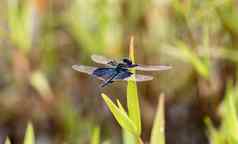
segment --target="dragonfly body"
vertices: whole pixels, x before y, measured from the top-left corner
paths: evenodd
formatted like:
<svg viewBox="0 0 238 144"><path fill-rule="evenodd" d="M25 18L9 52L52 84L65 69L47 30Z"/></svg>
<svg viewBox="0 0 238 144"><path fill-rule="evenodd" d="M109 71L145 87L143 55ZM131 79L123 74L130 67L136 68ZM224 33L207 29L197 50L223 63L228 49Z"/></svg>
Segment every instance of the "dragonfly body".
<svg viewBox="0 0 238 144"><path fill-rule="evenodd" d="M97 63L98 63L106 65L105 67L99 67L101 68L87 66L83 65L73 65L72 68L78 71L94 76L102 80L103 80L103 82L100 87L104 87L111 83L115 82L113 81L130 80L131 75L135 75L135 77L133 80L140 82L141 81L148 81L153 79L153 77L151 76L142 75L138 74L134 74L129 70L132 68L136 69L134 70L149 71L154 71L167 70L171 68L170 66L152 65L147 65L133 64L132 61L127 58L122 59L121 61L117 61L103 56L96 55L92 55L91 59Z"/></svg>
<svg viewBox="0 0 238 144"><path fill-rule="evenodd" d="M94 71L93 70L93 75L99 77L103 77L105 79L104 83L101 84L101 87L103 87L111 83L113 83L114 78L115 80L120 79L124 79L129 77L134 73L132 73L128 70L126 65L122 64L118 64L115 68L99 68Z"/></svg>

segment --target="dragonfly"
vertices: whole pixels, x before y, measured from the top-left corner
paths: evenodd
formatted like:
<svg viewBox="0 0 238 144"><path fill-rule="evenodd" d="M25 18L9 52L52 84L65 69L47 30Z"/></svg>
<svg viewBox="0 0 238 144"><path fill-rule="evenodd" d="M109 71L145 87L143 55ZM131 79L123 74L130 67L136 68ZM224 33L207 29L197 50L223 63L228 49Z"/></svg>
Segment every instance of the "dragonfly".
<svg viewBox="0 0 238 144"><path fill-rule="evenodd" d="M105 66L101 67L97 67L82 65L73 65L72 68L77 71L93 76L103 81L100 86L104 87L116 81L127 81L132 80L137 82L141 82L153 80L153 76L139 74L135 74L130 70L134 69L140 71L159 71L168 70L172 68L171 66L165 65L149 65L135 64L128 58L124 58L120 60L118 60L99 55L92 55L91 58L95 63L102 64ZM133 78L131 77L134 76Z"/></svg>

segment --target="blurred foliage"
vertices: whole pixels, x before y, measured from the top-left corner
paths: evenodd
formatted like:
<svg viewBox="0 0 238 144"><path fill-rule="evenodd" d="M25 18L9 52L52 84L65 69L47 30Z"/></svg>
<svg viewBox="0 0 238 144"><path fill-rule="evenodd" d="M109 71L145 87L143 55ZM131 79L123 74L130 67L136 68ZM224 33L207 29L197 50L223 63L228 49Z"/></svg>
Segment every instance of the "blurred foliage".
<svg viewBox="0 0 238 144"><path fill-rule="evenodd" d="M221 111L222 121L221 127L218 129L214 128L212 125L210 120L208 119L206 119L210 136L210 140L212 144L222 144L224 143L233 144L238 142L238 138L236 133L238 132L238 124L237 109L236 111L237 105L236 107L237 99L237 88L232 86L230 85L232 84L228 84L228 85L225 98L223 102L220 107Z"/></svg>
<svg viewBox="0 0 238 144"><path fill-rule="evenodd" d="M75 0L71 5L69 10L66 14L64 18L67 24L67 27L72 33L75 37L76 41L83 47L84 54L99 53L105 52L116 55L119 51L120 43L122 33L121 30L121 25L119 21L120 17L120 10L117 5L119 5L119 1L113 0L103 0L99 1L95 0L91 0L87 1Z"/></svg>
<svg viewBox="0 0 238 144"><path fill-rule="evenodd" d="M22 8L19 8L20 2L21 1L15 0L9 0L8 3L8 20L10 35L11 39L17 47L22 48L22 51L27 52L28 52L31 47L31 46L33 35L34 18L35 12L33 11L34 7L31 1L23 2L23 4L21 4Z"/></svg>
<svg viewBox="0 0 238 144"><path fill-rule="evenodd" d="M237 111L238 103L237 99L238 25L238 6L236 0L111 0L70 0L2 0L0 7L0 112L0 143L9 143L6 136L10 139L12 144L18 144L24 141L25 130L24 126L30 119L34 125L34 134L32 125L28 126L26 137L39 144L91 143L118 144L123 142L126 144L135 143L134 136L140 137L145 143L161 141L160 143L197 144L206 144L210 142L216 144L237 143ZM127 89L124 83L116 83L104 89L98 88L98 81L83 74L77 73L70 68L74 64L81 64L94 65L89 58L91 54L101 54L117 58L128 56L129 39L133 34L136 42L134 52L129 52L136 62L144 64L168 64L173 66L172 70L151 75L155 77L153 81L145 83L139 83L129 82ZM162 113L161 102L156 110L158 97L161 93L165 93L164 104L167 110ZM100 96L102 92L114 97L103 96L105 102L116 118L123 130L119 128ZM164 127L165 131L158 134L159 127Z"/></svg>

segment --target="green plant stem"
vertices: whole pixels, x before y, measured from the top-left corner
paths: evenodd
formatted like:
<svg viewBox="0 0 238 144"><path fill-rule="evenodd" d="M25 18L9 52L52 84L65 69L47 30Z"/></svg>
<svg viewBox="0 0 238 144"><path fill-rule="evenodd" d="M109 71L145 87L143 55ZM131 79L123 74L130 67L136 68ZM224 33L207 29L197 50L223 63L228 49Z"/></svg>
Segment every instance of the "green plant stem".
<svg viewBox="0 0 238 144"><path fill-rule="evenodd" d="M144 143L140 137L137 139L137 143L140 144L144 144Z"/></svg>

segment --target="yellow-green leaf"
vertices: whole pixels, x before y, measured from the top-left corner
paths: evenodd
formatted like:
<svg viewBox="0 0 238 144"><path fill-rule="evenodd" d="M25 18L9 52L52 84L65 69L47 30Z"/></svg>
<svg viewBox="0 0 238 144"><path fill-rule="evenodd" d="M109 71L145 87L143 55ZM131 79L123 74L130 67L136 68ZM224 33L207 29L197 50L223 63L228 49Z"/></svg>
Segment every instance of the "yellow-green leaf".
<svg viewBox="0 0 238 144"><path fill-rule="evenodd" d="M158 108L156 114L156 115L153 126L152 131L151 137L151 141L150 144L165 144L165 128L164 111L164 96L162 93L160 96Z"/></svg>
<svg viewBox="0 0 238 144"><path fill-rule="evenodd" d="M210 143L213 144L224 144L225 142L225 138L223 134L213 126L211 121L207 116L205 119L205 123L208 129L209 139Z"/></svg>
<svg viewBox="0 0 238 144"><path fill-rule="evenodd" d="M135 136L126 130L123 130L122 132L123 140L123 144L135 144L136 143L136 139Z"/></svg>
<svg viewBox="0 0 238 144"><path fill-rule="evenodd" d="M200 59L198 55L196 55L189 47L188 48L186 44L180 41L179 42L178 40L177 45L181 50L185 59L187 59L193 66L199 74L205 78L208 78L209 74L209 69L208 65L204 62L203 62L201 58Z"/></svg>
<svg viewBox="0 0 238 144"><path fill-rule="evenodd" d="M237 111L235 107L235 102L234 97L236 96L235 93L235 89L232 85L231 83L228 83L227 91L223 106L224 106L223 124L223 128L226 132L227 137L229 141L233 141L238 142L237 134L238 132L238 124Z"/></svg>
<svg viewBox="0 0 238 144"><path fill-rule="evenodd" d="M5 141L5 144L11 144L10 139L7 137Z"/></svg>
<svg viewBox="0 0 238 144"><path fill-rule="evenodd" d="M127 113L118 99L117 100L117 104L119 109L124 113L125 113L126 116L127 114Z"/></svg>
<svg viewBox="0 0 238 144"><path fill-rule="evenodd" d="M25 133L24 142L23 144L35 144L35 141L34 130L33 126L31 122L29 122Z"/></svg>
<svg viewBox="0 0 238 144"><path fill-rule="evenodd" d="M53 95L52 94L48 81L45 75L40 71L36 71L32 73L30 81L32 85L41 95L43 97L46 99L49 99L49 96Z"/></svg>
<svg viewBox="0 0 238 144"><path fill-rule="evenodd" d="M112 113L114 117L123 129L125 129L134 134L136 134L136 128L134 124L130 118L124 113L126 112L124 112L113 103L109 97L104 94L102 94L102 96L105 102Z"/></svg>
<svg viewBox="0 0 238 144"><path fill-rule="evenodd" d="M133 80L135 77L132 76L131 80L132 78L132 80L128 81L127 92L127 103L129 114L130 119L131 119L136 126L136 131L138 137L141 133L141 119L140 110L139 99L137 91L137 86L135 80ZM129 51L130 55L130 59L131 59L133 63L135 63L134 50L134 39L132 36L131 38ZM135 73L135 70L132 70L133 73Z"/></svg>
<svg viewBox="0 0 238 144"><path fill-rule="evenodd" d="M92 136L91 139L91 144L100 144L100 128L99 127L95 127L93 130Z"/></svg>

